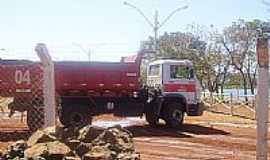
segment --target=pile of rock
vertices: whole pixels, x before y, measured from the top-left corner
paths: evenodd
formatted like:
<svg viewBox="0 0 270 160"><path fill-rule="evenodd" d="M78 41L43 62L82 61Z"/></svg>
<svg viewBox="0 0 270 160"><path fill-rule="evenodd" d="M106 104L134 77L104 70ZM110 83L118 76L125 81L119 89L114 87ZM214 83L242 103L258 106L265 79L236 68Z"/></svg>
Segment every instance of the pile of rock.
<svg viewBox="0 0 270 160"><path fill-rule="evenodd" d="M18 160L22 159L37 160L140 160L140 155L135 152L131 133L120 126L116 126L106 129L89 125L79 129L75 129L61 128L56 131L54 127L43 129L45 130L39 130L36 132L26 141L21 140L16 142L9 146L5 152L1 156L0 152L0 159L7 160Z"/></svg>

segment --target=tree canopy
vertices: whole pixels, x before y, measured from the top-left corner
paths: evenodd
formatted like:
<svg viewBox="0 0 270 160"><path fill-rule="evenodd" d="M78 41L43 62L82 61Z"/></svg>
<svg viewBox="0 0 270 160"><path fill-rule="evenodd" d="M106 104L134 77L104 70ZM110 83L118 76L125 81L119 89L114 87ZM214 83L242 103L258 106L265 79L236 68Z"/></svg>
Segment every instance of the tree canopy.
<svg viewBox="0 0 270 160"><path fill-rule="evenodd" d="M179 31L171 33L166 32L158 38L159 52L153 56L147 56L151 58L158 58L162 57L178 59L189 59L193 62L197 77L204 89L205 88L212 92L223 92L224 86L232 84L237 79L241 81L237 85L245 89L245 94L249 88L253 94L256 83L257 64L256 59L256 39L258 31L267 25L270 26L269 23L259 20L247 21L240 19L238 21L232 22L232 24L226 27L221 31L216 30L213 25L206 27L194 24L188 26L188 28L185 32ZM154 44L152 36L144 44Z"/></svg>

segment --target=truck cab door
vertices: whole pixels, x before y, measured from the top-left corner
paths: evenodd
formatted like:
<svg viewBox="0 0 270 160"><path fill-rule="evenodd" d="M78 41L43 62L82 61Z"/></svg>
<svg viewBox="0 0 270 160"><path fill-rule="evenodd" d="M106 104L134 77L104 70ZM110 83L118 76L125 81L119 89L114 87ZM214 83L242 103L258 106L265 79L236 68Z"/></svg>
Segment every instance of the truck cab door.
<svg viewBox="0 0 270 160"><path fill-rule="evenodd" d="M155 88L157 88L161 87L162 83L163 70L162 66L164 65L161 64L156 64L152 65L149 65L147 71L147 86Z"/></svg>
<svg viewBox="0 0 270 160"><path fill-rule="evenodd" d="M195 96L196 88L196 81L194 76L192 67L179 64L164 64L163 84L163 88L164 94L171 94L169 93L179 94L183 95L186 99L188 103L193 103L195 99L196 95Z"/></svg>

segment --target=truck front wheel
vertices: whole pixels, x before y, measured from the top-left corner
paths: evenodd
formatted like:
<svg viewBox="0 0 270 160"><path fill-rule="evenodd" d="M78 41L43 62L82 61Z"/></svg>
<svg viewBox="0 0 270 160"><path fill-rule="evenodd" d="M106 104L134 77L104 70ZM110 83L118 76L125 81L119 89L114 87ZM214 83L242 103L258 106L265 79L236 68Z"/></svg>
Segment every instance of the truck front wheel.
<svg viewBox="0 0 270 160"><path fill-rule="evenodd" d="M181 104L179 103L169 103L169 104L164 107L166 107L164 111L165 112L164 116L165 115L164 119L167 125L172 128L178 128L182 125L184 117L184 112L182 108L181 109Z"/></svg>

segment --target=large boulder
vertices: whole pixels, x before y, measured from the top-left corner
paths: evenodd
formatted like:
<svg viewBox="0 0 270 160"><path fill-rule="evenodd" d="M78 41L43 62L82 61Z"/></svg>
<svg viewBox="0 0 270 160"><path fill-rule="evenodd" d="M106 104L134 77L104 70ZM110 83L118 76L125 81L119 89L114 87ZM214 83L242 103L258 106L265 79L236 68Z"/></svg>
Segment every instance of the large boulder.
<svg viewBox="0 0 270 160"><path fill-rule="evenodd" d="M28 138L27 145L30 147L36 144L41 143L48 142L52 142L58 139L52 134L49 133L51 133L50 130L50 129L45 130L47 129L44 130L40 130L36 131L29 139Z"/></svg>
<svg viewBox="0 0 270 160"><path fill-rule="evenodd" d="M79 157L69 156L67 156L62 159L64 160L81 160L81 158Z"/></svg>
<svg viewBox="0 0 270 160"><path fill-rule="evenodd" d="M140 154L132 152L125 152L123 153L119 153L116 158L118 160L140 160Z"/></svg>
<svg viewBox="0 0 270 160"><path fill-rule="evenodd" d="M79 140L85 143L89 143L93 141L96 138L103 132L104 132L105 129L100 127L89 125L88 125L84 127L79 130L79 134L78 139Z"/></svg>
<svg viewBox="0 0 270 160"><path fill-rule="evenodd" d="M36 144L31 147L27 149L26 149L24 153L26 158L30 158L33 159L39 157L47 156L48 154L48 149L45 143L38 143L40 144Z"/></svg>
<svg viewBox="0 0 270 160"><path fill-rule="evenodd" d="M132 134L127 130L123 128L119 125L117 125L106 130L92 142L95 145L108 145L110 149L118 153L123 152L134 152L134 146L132 138Z"/></svg>
<svg viewBox="0 0 270 160"><path fill-rule="evenodd" d="M139 154L135 153L134 144L133 145L132 135L129 131L123 128L119 125L107 129L100 134L96 139L91 142L92 146L89 151L89 152L85 153L83 157L83 160L111 160L109 159L118 160L139 160L140 158Z"/></svg>
<svg viewBox="0 0 270 160"><path fill-rule="evenodd" d="M81 142L75 150L76 154L77 154L81 157L85 154L90 151L93 146L91 143L87 143Z"/></svg>
<svg viewBox="0 0 270 160"><path fill-rule="evenodd" d="M27 143L23 140L20 140L13 143L14 144L9 145L6 151L3 156L4 157L7 159L23 158L24 156L24 151L27 147Z"/></svg>
<svg viewBox="0 0 270 160"><path fill-rule="evenodd" d="M60 138L65 130L66 129L62 126L50 126L52 127L48 127L42 130L44 132L46 133L44 134L50 135L52 137L56 137L58 140Z"/></svg>
<svg viewBox="0 0 270 160"><path fill-rule="evenodd" d="M76 139L72 139L68 140L65 140L64 143L72 150L76 150L77 147L78 149L78 147L82 142Z"/></svg>
<svg viewBox="0 0 270 160"><path fill-rule="evenodd" d="M38 130L29 138L27 142L22 140L16 142L9 146L5 154L2 157L0 151L0 158L8 159L19 160L25 159L34 160L139 160L140 158L139 154L135 153L134 144L133 145L132 135L129 131L123 128L119 125L106 129L89 125L79 129L65 128L61 128L50 127L43 130Z"/></svg>
<svg viewBox="0 0 270 160"><path fill-rule="evenodd" d="M71 152L70 148L63 143L58 141L53 141L55 142L40 143L36 144L29 148L25 150L24 154L26 159L34 159L38 157L42 157L46 159L53 159L58 160L62 159L66 156L68 156Z"/></svg>
<svg viewBox="0 0 270 160"><path fill-rule="evenodd" d="M82 159L85 160L114 160L114 156L115 158L116 153L115 153L105 146L96 146L92 148L89 152L84 155Z"/></svg>

